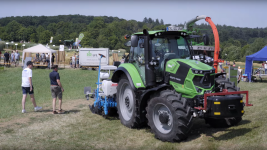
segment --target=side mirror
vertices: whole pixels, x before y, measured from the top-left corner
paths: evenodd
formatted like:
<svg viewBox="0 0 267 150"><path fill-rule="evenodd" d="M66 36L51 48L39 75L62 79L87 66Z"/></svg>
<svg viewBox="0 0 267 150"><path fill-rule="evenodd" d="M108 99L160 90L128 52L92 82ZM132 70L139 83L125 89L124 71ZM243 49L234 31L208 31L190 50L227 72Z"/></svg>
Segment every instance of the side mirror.
<svg viewBox="0 0 267 150"><path fill-rule="evenodd" d="M209 45L209 36L207 34L203 34L202 40L203 38L204 45Z"/></svg>
<svg viewBox="0 0 267 150"><path fill-rule="evenodd" d="M126 45L124 46L131 47L131 41L129 41L123 44Z"/></svg>
<svg viewBox="0 0 267 150"><path fill-rule="evenodd" d="M137 47L138 45L138 36L136 35L132 35L131 38L131 46L133 47Z"/></svg>

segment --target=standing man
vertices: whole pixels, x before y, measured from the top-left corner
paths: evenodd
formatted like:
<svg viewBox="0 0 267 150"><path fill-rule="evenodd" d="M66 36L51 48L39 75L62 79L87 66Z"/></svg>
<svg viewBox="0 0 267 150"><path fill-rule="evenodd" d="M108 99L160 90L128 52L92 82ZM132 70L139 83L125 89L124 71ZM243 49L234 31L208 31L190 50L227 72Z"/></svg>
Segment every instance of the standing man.
<svg viewBox="0 0 267 150"><path fill-rule="evenodd" d="M220 69L223 70L222 65L224 63L220 62L219 63Z"/></svg>
<svg viewBox="0 0 267 150"><path fill-rule="evenodd" d="M12 51L11 56L11 65L12 63L15 64L15 55L14 51Z"/></svg>
<svg viewBox="0 0 267 150"><path fill-rule="evenodd" d="M265 63L265 73L266 75L267 67L267 60Z"/></svg>
<svg viewBox="0 0 267 150"><path fill-rule="evenodd" d="M4 61L6 66L6 62L8 65L9 59L9 53L7 53L7 50L4 54Z"/></svg>
<svg viewBox="0 0 267 150"><path fill-rule="evenodd" d="M20 56L20 55L16 49L15 58L15 68L18 64L19 66Z"/></svg>
<svg viewBox="0 0 267 150"><path fill-rule="evenodd" d="M72 57L72 66L75 70L75 65L76 61L75 63L76 58L75 57L76 53L74 53L74 55Z"/></svg>
<svg viewBox="0 0 267 150"><path fill-rule="evenodd" d="M64 113L64 112L61 107L62 105L62 92L64 92L64 90L60 81L60 77L58 71L57 73L58 69L58 65L56 65L53 67L53 71L52 71L49 76L50 78L50 82L51 86L50 87L53 100L52 104L53 108L53 112L52 112L53 114ZM59 102L59 109L57 113L56 109L56 102L58 96Z"/></svg>
<svg viewBox="0 0 267 150"><path fill-rule="evenodd" d="M39 53L36 53L36 58L39 62Z"/></svg>
<svg viewBox="0 0 267 150"><path fill-rule="evenodd" d="M80 54L76 55L76 67L79 68L79 55Z"/></svg>
<svg viewBox="0 0 267 150"><path fill-rule="evenodd" d="M51 57L52 64L52 68L54 65L54 61L55 57L53 52L52 55L52 59Z"/></svg>
<svg viewBox="0 0 267 150"><path fill-rule="evenodd" d="M28 92L31 98L31 100L34 106L34 110L37 111L41 110L42 108L43 107L38 107L36 104L34 96L34 89L32 83L32 70L31 70L33 66L33 63L30 61L28 61L27 64L27 68L25 68L22 72L22 91L23 95L22 102L22 113L26 113L25 107L25 103L27 96L27 94Z"/></svg>

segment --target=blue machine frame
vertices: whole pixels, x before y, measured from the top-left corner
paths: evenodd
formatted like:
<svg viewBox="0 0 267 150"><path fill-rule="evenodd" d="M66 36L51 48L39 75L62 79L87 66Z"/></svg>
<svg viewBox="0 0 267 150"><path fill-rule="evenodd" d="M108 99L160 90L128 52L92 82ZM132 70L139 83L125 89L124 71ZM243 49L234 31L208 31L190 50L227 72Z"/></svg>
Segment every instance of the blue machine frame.
<svg viewBox="0 0 267 150"><path fill-rule="evenodd" d="M115 108L117 107L117 103L115 97L113 96L100 96L99 89L99 88L102 83L101 81L100 83L100 78L101 62L101 58L106 56L99 54L100 55L100 59L98 73L98 80L96 84L97 84L97 89L93 92L96 93L94 98L95 100L93 106L89 106L92 112L95 113L101 114L104 115L108 115L109 111L109 108ZM102 113L103 111L104 113L104 114Z"/></svg>

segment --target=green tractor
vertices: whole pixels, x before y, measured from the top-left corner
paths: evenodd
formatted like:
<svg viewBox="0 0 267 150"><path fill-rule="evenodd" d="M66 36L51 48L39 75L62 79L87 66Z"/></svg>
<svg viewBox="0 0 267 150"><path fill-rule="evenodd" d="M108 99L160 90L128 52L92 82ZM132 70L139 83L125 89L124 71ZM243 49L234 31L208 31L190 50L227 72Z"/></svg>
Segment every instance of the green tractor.
<svg viewBox="0 0 267 150"><path fill-rule="evenodd" d="M163 30L153 31L148 31L145 29L128 37L132 39L125 44L130 47L130 53L126 58L124 63L119 65L118 69L113 74L111 81L118 84L116 96L117 105L117 109L121 123L130 128L138 128L148 124L155 135L155 137L163 141L175 142L186 139L191 128L193 119L197 117L205 119L206 123L213 127L229 127L238 124L242 119L245 104L241 93L245 93L248 91L239 91L239 88L235 86L235 83L224 78L222 73L217 74L213 67L199 61L193 59L194 53L189 42L191 32L186 28L190 25L200 19L197 17L190 21L183 27L170 26ZM246 105L250 106L247 98Z"/></svg>

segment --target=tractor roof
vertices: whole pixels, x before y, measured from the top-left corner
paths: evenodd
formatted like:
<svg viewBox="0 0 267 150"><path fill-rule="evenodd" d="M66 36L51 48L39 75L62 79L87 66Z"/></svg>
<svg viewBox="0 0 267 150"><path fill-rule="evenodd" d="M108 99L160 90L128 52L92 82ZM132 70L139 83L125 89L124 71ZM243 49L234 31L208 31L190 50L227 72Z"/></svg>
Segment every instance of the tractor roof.
<svg viewBox="0 0 267 150"><path fill-rule="evenodd" d="M170 26L168 28L167 26L165 30L158 30L152 31L148 31L149 35L153 35L153 34L165 32L165 33L170 32L174 33L175 32L181 32L192 33L190 32L189 31L182 28L183 27ZM138 33L134 33L134 35L141 35L144 33L142 32L136 32Z"/></svg>

